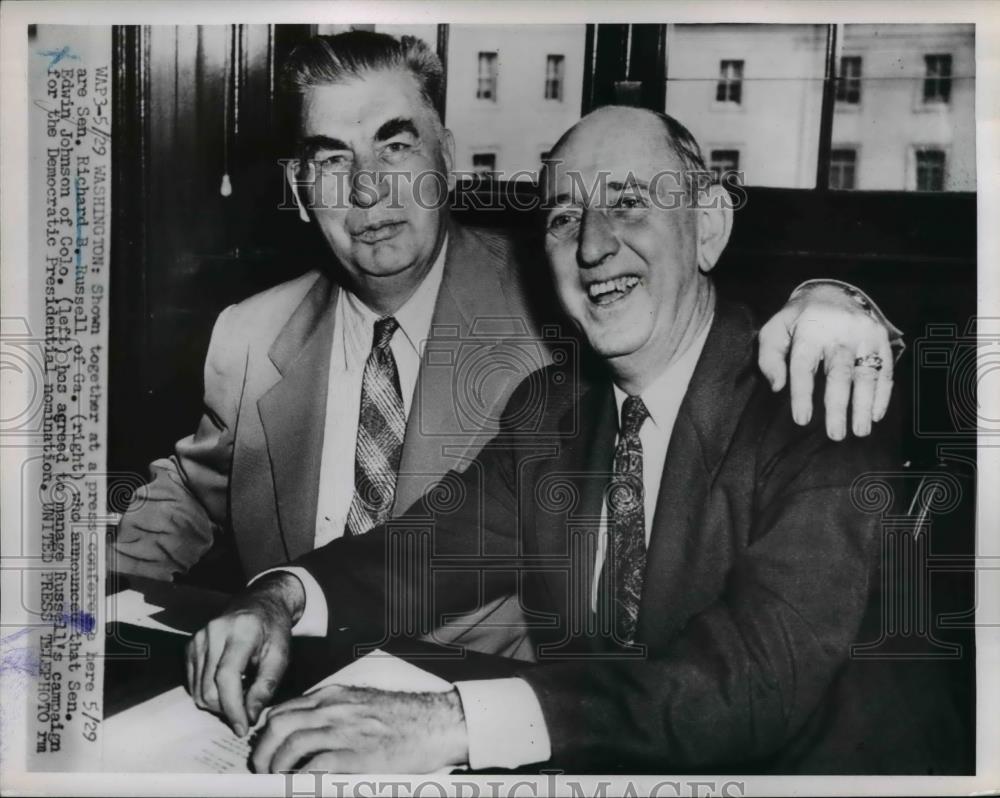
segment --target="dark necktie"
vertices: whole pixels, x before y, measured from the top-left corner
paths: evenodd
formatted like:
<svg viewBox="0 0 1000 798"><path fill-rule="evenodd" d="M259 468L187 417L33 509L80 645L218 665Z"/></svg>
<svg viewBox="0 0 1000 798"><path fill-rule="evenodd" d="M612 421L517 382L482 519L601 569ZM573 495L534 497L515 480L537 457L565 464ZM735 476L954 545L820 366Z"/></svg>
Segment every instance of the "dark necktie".
<svg viewBox="0 0 1000 798"><path fill-rule="evenodd" d="M355 459L355 490L347 518L347 533L351 535L363 534L388 518L392 508L405 428L403 404L397 366L390 347L391 339L399 324L392 316L375 321L373 346L364 368Z"/></svg>
<svg viewBox="0 0 1000 798"><path fill-rule="evenodd" d="M628 396L622 404L619 436L614 457L614 473L607 493L608 541L599 587L598 608L610 599L616 637L621 642L632 643L635 639L646 557L642 444L639 437L640 428L650 414L639 396Z"/></svg>

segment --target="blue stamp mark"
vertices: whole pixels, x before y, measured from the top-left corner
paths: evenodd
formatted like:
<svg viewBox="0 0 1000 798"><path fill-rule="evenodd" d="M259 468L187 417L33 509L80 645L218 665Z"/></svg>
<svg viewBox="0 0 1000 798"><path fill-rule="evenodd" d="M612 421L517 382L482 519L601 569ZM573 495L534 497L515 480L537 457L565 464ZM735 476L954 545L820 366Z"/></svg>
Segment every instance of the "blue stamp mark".
<svg viewBox="0 0 1000 798"><path fill-rule="evenodd" d="M93 615L84 611L77 610L70 613L63 613L63 620L73 629L79 633L88 635L92 633L96 627L96 620Z"/></svg>
<svg viewBox="0 0 1000 798"><path fill-rule="evenodd" d="M34 676L38 674L38 658L37 653L31 645L14 646L10 645L15 641L26 636L31 631L31 627L26 627L0 638L0 673L8 674L12 672L26 674Z"/></svg>
<svg viewBox="0 0 1000 798"><path fill-rule="evenodd" d="M78 56L72 53L68 45L58 50L37 51L39 55L49 58L50 62L48 68L51 69L60 63L63 59L80 60Z"/></svg>

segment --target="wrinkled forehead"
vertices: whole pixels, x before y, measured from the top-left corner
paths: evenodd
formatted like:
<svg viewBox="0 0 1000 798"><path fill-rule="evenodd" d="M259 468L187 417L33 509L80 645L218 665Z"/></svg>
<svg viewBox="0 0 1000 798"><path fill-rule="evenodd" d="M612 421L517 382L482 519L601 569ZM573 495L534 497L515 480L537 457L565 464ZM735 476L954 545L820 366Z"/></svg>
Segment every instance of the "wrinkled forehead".
<svg viewBox="0 0 1000 798"><path fill-rule="evenodd" d="M636 128L629 129L623 124L602 124L576 130L552 153L542 176L542 192L546 202L580 202L601 186L617 189L623 187L652 187L656 190L678 186L683 164L670 145L662 129Z"/></svg>

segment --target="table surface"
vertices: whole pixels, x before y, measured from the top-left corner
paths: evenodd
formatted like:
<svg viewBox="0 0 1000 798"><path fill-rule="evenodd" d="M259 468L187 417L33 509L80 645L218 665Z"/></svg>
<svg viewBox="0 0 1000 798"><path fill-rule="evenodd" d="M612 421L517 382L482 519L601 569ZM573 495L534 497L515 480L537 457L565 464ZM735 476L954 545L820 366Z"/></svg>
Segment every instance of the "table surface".
<svg viewBox="0 0 1000 798"><path fill-rule="evenodd" d="M112 621L107 624L105 647L105 718L185 683L184 658L187 636ZM147 603L166 608L151 617L169 626L193 633L221 612L231 597L227 594L186 585L112 574L108 578L108 593L131 588L141 593ZM390 641L379 647L449 681L507 676L526 664L505 658L438 646L427 642L400 639ZM298 694L371 649L356 649L353 644L333 638L297 638L293 640L291 663L275 700L283 700Z"/></svg>

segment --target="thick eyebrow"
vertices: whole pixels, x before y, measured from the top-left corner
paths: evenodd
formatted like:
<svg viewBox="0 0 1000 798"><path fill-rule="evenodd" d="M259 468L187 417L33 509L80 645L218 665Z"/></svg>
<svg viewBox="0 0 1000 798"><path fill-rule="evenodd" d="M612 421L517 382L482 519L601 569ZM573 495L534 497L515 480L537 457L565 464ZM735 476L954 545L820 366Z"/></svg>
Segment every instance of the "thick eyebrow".
<svg viewBox="0 0 1000 798"><path fill-rule="evenodd" d="M315 135L306 137L302 140L301 149L303 159L310 159L320 150L350 150L349 146L342 140L323 135Z"/></svg>
<svg viewBox="0 0 1000 798"><path fill-rule="evenodd" d="M407 133L411 135L416 139L420 138L416 127L412 120L402 117L398 117L389 120L381 125L376 132L374 137L376 142L383 142L393 137L402 133Z"/></svg>
<svg viewBox="0 0 1000 798"><path fill-rule="evenodd" d="M608 188L617 191L623 190L629 188L637 188L645 190L648 190L649 186L647 182L635 179L634 179L623 182L617 181L608 183Z"/></svg>

